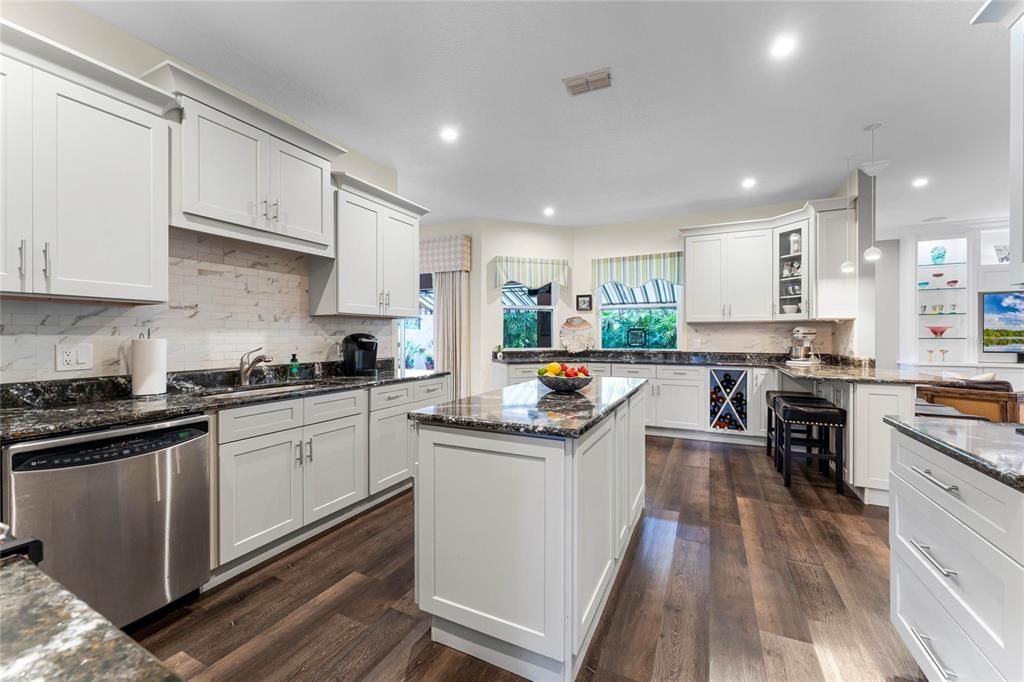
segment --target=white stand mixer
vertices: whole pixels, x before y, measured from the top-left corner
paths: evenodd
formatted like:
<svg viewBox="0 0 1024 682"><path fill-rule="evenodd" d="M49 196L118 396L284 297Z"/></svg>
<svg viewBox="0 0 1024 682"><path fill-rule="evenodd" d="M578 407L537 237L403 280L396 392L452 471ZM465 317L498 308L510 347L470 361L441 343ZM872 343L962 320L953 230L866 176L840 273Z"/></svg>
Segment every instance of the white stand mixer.
<svg viewBox="0 0 1024 682"><path fill-rule="evenodd" d="M786 365L796 367L812 367L823 364L814 350L814 341L816 337L816 329L809 327L797 327L792 330L792 341L789 353L790 359L786 361Z"/></svg>

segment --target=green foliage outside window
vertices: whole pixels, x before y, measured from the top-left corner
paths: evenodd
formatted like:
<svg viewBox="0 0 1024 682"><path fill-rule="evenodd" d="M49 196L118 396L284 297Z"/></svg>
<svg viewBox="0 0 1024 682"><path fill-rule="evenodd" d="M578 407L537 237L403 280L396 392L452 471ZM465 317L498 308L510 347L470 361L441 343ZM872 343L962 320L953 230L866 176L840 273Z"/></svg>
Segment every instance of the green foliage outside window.
<svg viewBox="0 0 1024 682"><path fill-rule="evenodd" d="M601 332L602 348L609 349L628 348L627 337L629 328L642 328L647 330L647 349L675 349L677 345L677 310L673 308L633 308L611 309L603 308L601 312Z"/></svg>
<svg viewBox="0 0 1024 682"><path fill-rule="evenodd" d="M503 325L503 347L508 348L536 348L538 343L538 310L505 310Z"/></svg>

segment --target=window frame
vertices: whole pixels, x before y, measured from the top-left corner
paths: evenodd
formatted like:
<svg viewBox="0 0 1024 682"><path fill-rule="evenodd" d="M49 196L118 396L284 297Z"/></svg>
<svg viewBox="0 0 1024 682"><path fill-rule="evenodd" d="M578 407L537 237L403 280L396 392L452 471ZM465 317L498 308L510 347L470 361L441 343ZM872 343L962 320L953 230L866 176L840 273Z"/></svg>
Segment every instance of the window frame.
<svg viewBox="0 0 1024 682"><path fill-rule="evenodd" d="M551 344L547 346L515 347L507 348L518 350L551 350L556 348L555 322L557 318L556 313L557 304L559 299L559 286L557 282L550 282L545 286L550 286L551 305L517 306L505 306L503 301L501 307L501 344L504 349L504 324L506 311L530 311L549 312L551 316ZM509 284L517 284L529 290L527 286L515 281L510 280L499 288L499 301L501 301L503 287Z"/></svg>
<svg viewBox="0 0 1024 682"><path fill-rule="evenodd" d="M654 350L680 350L683 344L684 323L683 310L683 285L671 283L674 288L676 299L675 305L669 304L630 304L603 306L600 293L601 286L597 286L593 291L596 328L596 348L604 350L602 327L602 311L606 308L613 310L622 310L667 309L676 308L676 343L675 348ZM607 350L629 350L629 348L611 348ZM649 349L635 349L639 350L651 350Z"/></svg>

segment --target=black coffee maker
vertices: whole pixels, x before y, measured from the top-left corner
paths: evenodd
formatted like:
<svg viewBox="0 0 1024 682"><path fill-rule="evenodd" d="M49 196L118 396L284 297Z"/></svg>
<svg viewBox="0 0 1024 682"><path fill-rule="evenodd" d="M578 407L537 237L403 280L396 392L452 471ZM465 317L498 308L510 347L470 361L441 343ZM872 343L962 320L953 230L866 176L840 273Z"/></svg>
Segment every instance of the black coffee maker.
<svg viewBox="0 0 1024 682"><path fill-rule="evenodd" d="M376 366L378 342L376 337L367 333L355 333L345 337L342 342L342 365L343 373L347 376L355 376L376 375Z"/></svg>

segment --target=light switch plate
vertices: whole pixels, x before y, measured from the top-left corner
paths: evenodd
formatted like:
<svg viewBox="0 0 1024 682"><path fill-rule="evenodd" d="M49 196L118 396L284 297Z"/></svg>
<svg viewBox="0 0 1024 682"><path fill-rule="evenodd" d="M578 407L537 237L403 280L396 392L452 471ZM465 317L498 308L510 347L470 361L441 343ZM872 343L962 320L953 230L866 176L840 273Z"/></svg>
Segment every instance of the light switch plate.
<svg viewBox="0 0 1024 682"><path fill-rule="evenodd" d="M93 369L93 348L92 344L86 343L80 344L57 344L55 354L55 367L56 371L77 371Z"/></svg>

